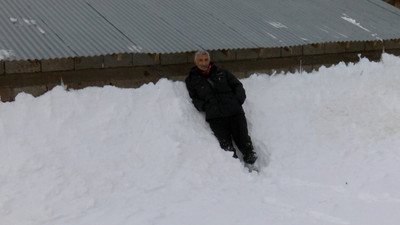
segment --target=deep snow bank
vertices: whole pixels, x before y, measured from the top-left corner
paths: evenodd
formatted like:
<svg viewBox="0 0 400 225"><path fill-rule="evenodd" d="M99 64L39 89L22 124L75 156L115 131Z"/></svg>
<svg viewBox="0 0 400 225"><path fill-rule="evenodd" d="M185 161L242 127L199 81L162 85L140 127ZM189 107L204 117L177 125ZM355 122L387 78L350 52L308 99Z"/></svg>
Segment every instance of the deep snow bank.
<svg viewBox="0 0 400 225"><path fill-rule="evenodd" d="M400 88L400 58L384 54L383 62L375 63L364 60L354 65L339 65L308 74L255 75L243 81L248 97L244 105L249 123L249 129L260 156L261 174L248 174L240 163L221 150L204 119L192 106L183 83L164 80L135 89L122 89L110 87L66 91L60 86L38 98L22 93L11 103L0 103L0 136L1 140L0 163L0 224L38 225L121 224L298 224L396 224L400 219L400 163Z"/></svg>

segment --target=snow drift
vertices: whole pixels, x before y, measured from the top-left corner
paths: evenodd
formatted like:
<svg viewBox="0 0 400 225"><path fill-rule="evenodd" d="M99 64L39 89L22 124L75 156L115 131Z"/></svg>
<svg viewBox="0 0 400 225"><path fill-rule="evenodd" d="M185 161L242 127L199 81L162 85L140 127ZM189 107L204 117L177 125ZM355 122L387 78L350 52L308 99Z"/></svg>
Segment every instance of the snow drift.
<svg viewBox="0 0 400 225"><path fill-rule="evenodd" d="M18 95L15 102L0 104L0 133L1 143L0 160L0 225L63 225L200 224L266 224L329 225L333 224L394 225L400 221L400 83L400 58L385 53L381 62L371 62L362 58L358 64L341 64L310 73L279 74L272 76L257 74L242 80L248 96L244 105L249 125L249 130L259 156L260 173L248 173L240 162L221 150L202 114L196 111L190 101L183 82L175 82L164 79L155 84L148 84L136 89L123 89L109 87L67 91L60 86L40 97L35 98L27 94Z"/></svg>

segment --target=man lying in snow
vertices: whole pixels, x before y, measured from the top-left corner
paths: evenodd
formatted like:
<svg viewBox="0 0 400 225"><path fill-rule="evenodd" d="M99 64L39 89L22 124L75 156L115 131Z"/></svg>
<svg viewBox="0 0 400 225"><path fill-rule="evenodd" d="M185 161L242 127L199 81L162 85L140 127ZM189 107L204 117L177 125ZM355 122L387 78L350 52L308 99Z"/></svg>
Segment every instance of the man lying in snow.
<svg viewBox="0 0 400 225"><path fill-rule="evenodd" d="M197 110L205 112L207 121L220 144L221 148L227 151L233 151L233 157L237 158L236 151L233 146L233 141L243 155L243 161L248 164L253 164L257 159L250 136L248 134L247 124L242 104L244 103L246 96L242 83L232 74L228 71L219 68L210 61L209 52L201 50L195 53L194 61L195 65L190 71L189 76L185 79L186 86L193 103Z"/></svg>

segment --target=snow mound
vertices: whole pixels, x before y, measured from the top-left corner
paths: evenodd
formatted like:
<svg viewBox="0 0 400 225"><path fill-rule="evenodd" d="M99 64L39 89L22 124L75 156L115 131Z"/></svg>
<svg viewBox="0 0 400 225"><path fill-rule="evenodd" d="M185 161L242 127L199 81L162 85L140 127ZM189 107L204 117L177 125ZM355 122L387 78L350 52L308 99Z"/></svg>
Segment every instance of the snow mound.
<svg viewBox="0 0 400 225"><path fill-rule="evenodd" d="M400 89L400 58L385 53L381 62L370 62L364 58L357 64L341 64L310 73L279 74L274 76L258 74L242 80L248 97L244 105L249 125L249 130L259 156L260 173L248 173L240 162L221 150L202 114L194 109L183 82L175 82L163 79L156 84L147 84L137 89L103 88L92 87L81 90L66 90L60 86L38 98L23 93L18 95L15 102L0 103L0 134L1 140L0 163L0 225L61 225L200 224L269 224L328 225L332 224L395 225L400 219Z"/></svg>

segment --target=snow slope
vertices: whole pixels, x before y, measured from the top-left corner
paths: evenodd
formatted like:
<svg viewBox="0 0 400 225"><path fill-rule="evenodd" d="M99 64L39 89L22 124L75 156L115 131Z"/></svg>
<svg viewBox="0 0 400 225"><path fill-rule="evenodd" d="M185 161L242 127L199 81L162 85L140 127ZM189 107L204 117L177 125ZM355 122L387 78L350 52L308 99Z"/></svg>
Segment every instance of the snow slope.
<svg viewBox="0 0 400 225"><path fill-rule="evenodd" d="M0 225L113 225L188 224L195 225L228 224L330 225L343 224L366 225L394 225L400 222L400 102L400 58L385 54L381 63L371 62L365 59L354 65L341 64L312 73L278 74L273 76L255 75L242 80L248 97L244 105L251 135L259 155L260 173L248 173L241 164L228 153L221 150L202 114L196 111L190 101L183 82L175 82L163 79L156 84L148 84L136 89L120 89L115 87L93 88L66 91L61 85L37 99L25 93L18 95L15 102L0 104Z"/></svg>

